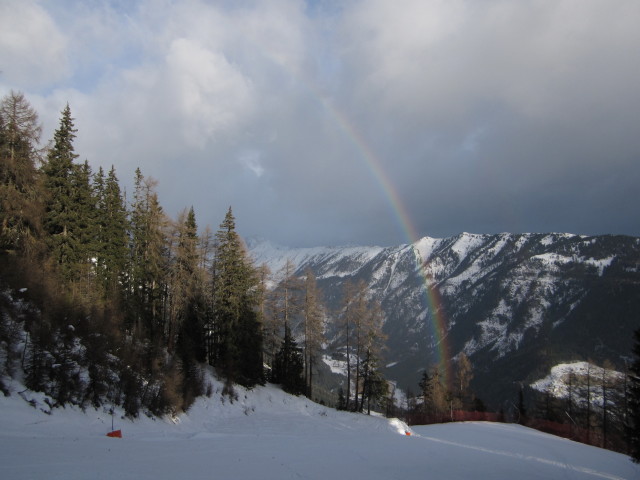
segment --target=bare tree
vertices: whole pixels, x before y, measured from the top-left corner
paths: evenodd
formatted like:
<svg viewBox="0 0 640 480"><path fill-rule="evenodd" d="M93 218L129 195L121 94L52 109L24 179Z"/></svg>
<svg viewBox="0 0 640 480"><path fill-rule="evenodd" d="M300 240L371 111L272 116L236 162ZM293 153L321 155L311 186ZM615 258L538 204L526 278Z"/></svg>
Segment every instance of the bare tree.
<svg viewBox="0 0 640 480"><path fill-rule="evenodd" d="M456 390L455 394L457 398L459 408L466 408L469 404L471 400L470 383L473 378L473 373L471 363L465 352L461 352L458 357L457 363L456 382Z"/></svg>
<svg viewBox="0 0 640 480"><path fill-rule="evenodd" d="M323 310L320 298L320 291L318 288L316 278L311 269L307 269L305 273L305 296L303 312L304 314L304 343L303 347L305 372L304 373L307 397L312 398L313 388L313 372L317 357L321 351L325 338L324 339Z"/></svg>
<svg viewBox="0 0 640 480"><path fill-rule="evenodd" d="M0 249L10 250L17 249L27 254L35 253L41 231L43 210L42 195L38 178L37 165L41 160L41 151L39 147L41 128L36 111L31 106L22 93L12 91L0 101Z"/></svg>

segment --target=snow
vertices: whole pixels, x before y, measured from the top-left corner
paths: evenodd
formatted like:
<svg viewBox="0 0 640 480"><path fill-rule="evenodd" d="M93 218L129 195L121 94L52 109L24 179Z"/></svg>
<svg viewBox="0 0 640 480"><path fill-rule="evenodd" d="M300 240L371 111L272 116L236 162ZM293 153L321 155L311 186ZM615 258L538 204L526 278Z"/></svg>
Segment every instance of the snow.
<svg viewBox="0 0 640 480"><path fill-rule="evenodd" d="M532 259L541 261L547 268L557 271L557 266L572 263L581 263L593 267L598 271L598 275L602 276L604 272L604 269L610 266L615 258L615 255L600 259L571 256L565 256L553 253L542 254L533 256Z"/></svg>
<svg viewBox="0 0 640 480"><path fill-rule="evenodd" d="M443 293L449 295L454 295L456 290L466 281L476 281L485 271L479 263L474 262L466 269L456 276L449 277L444 284Z"/></svg>
<svg viewBox="0 0 640 480"><path fill-rule="evenodd" d="M576 234L566 233L551 233L544 237L540 242L541 245L548 246L553 244L563 239L570 239L576 237Z"/></svg>
<svg viewBox="0 0 640 480"><path fill-rule="evenodd" d="M511 238L511 234L504 233L500 234L499 238L493 246L487 251L487 255L491 257L496 257L505 246Z"/></svg>
<svg viewBox="0 0 640 480"><path fill-rule="evenodd" d="M36 402L37 408L30 407L17 392L19 385L12 383L13 396L0 398L0 478L23 479L198 479L254 478L267 479L319 479L335 477L378 479L534 479L640 479L640 468L623 455L558 438L516 425L479 423L466 423L415 427L411 430L401 421L335 411L300 398L287 395L271 385L248 391L237 387L237 399L232 403L220 396L221 384L215 383L213 397L199 399L189 412L176 418L154 419L143 417L135 421L122 419L118 410L114 420L116 429L122 429L123 439L105 437L111 426L111 418L106 409L82 411L74 408L55 409L50 415L42 412L47 409L42 396L31 392L22 394Z"/></svg>
<svg viewBox="0 0 640 480"><path fill-rule="evenodd" d="M279 273L284 267L288 261L293 263L296 270L301 265L325 262L332 267L316 274L318 279L335 276L339 278L354 275L354 264L362 266L380 254L384 249L383 247L373 246L320 247L291 248L275 244L262 239L251 238L247 242L250 255L256 265L266 264L274 275ZM346 268L340 264L347 259L350 263L350 268Z"/></svg>
<svg viewBox="0 0 640 480"><path fill-rule="evenodd" d="M576 384L579 378L586 378L587 374L591 377L592 387L591 400L594 404L602 406L603 401L598 384L604 376L610 381L615 380L622 382L624 378L624 374L614 370L607 369L585 362L575 362L571 363L563 363L552 367L550 373L545 377L534 382L530 386L534 389L543 392L548 392L557 398L569 398L569 376L571 372L574 376L573 383L574 395L576 395L575 391L578 387Z"/></svg>
<svg viewBox="0 0 640 480"><path fill-rule="evenodd" d="M486 240L486 236L479 234L473 234L466 232L464 232L458 236L454 244L450 247L452 251L456 253L460 259L467 257L469 251L478 247Z"/></svg>
<svg viewBox="0 0 640 480"><path fill-rule="evenodd" d="M423 237L414 243L413 246L416 250L418 252L419 256L423 262L429 259L433 252L442 244L443 240L438 238L427 237Z"/></svg>
<svg viewBox="0 0 640 480"><path fill-rule="evenodd" d="M346 364L346 360L339 360L335 359L328 355L323 355L322 358L323 362L329 367L332 373L346 376L346 370L347 372Z"/></svg>
<svg viewBox="0 0 640 480"><path fill-rule="evenodd" d="M594 267L598 270L599 276L602 276L605 268L609 267L615 258L615 256L611 256L601 259L593 259L595 258L583 259L584 263Z"/></svg>
<svg viewBox="0 0 640 480"><path fill-rule="evenodd" d="M575 258L561 255L554 253L545 253L543 254L532 256L532 260L538 260L548 267L551 267L555 265L562 265L570 263L575 262Z"/></svg>

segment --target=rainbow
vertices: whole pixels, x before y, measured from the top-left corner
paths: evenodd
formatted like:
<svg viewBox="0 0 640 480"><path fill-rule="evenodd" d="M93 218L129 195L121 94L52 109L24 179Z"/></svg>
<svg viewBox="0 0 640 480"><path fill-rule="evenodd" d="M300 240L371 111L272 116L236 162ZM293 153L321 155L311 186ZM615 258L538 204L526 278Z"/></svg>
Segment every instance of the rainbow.
<svg viewBox="0 0 640 480"><path fill-rule="evenodd" d="M433 286L433 281L429 276L415 243L420 239L401 199L376 155L353 124L345 115L334 107L321 93L307 85L321 101L322 104L345 135L356 148L373 177L388 200L402 232L408 241L408 245L412 250L416 263L416 268L423 282L426 303L431 314L432 328L436 342L438 362L441 374L448 391L452 390L451 356L447 336L447 326L441 300L438 292Z"/></svg>
<svg viewBox="0 0 640 480"><path fill-rule="evenodd" d="M304 86L326 111L343 134L353 145L383 193L388 200L394 217L408 242L408 247L412 249L416 263L416 269L421 278L424 285L425 301L431 316L431 323L436 345L439 369L447 389L452 392L452 375L450 350L447 337L447 324L439 294L433 286L433 281L429 277L422 259L415 245L420 238L417 233L402 201L388 175L385 171L378 157L352 122L339 110L335 107L310 78L281 61L267 50L260 48L269 60Z"/></svg>

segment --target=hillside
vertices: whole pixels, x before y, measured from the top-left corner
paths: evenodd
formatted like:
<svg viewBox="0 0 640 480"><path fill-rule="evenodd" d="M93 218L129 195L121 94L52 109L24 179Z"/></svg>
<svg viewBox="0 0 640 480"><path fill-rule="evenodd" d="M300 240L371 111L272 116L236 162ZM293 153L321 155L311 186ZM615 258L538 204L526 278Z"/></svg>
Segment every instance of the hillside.
<svg viewBox="0 0 640 480"><path fill-rule="evenodd" d="M89 409L85 412L71 407L49 411L42 395L23 390L17 383L11 383L11 397L0 396L0 477L16 479L71 479L100 478L104 479L247 478L277 479L296 478L320 479L339 474L354 478L383 479L462 478L495 479L631 479L640 476L640 468L623 455L557 438L516 425L476 423L437 425L413 428L411 436L405 435L406 426L399 421L335 411L287 394L270 385L252 390L237 389L237 400L232 403L220 397L221 384L211 379L213 396L199 399L187 413L174 418L154 419L143 417L134 422L121 418L122 411L115 412L114 427L123 431L123 439L106 438L105 434L112 428L109 411ZM29 406L22 397L34 401L36 408Z"/></svg>
<svg viewBox="0 0 640 480"><path fill-rule="evenodd" d="M421 370L440 361L443 355L449 360L464 351L474 366L473 388L482 399L495 407L512 404L520 384L526 384L545 376L555 364L590 359L598 364L608 360L621 369L631 349L632 332L640 326L640 238L624 236L583 236L568 234L517 234L479 235L465 233L442 240L426 237L413 244L394 247L345 247L289 249L261 241L249 241L249 251L257 263L265 263L276 273L287 258L296 263L298 275L308 267L313 270L323 291L328 310L334 317L339 308L345 280L365 280L373 296L380 300L385 313L385 330L387 334L386 375L405 389L416 389ZM329 355L338 347L330 344Z"/></svg>

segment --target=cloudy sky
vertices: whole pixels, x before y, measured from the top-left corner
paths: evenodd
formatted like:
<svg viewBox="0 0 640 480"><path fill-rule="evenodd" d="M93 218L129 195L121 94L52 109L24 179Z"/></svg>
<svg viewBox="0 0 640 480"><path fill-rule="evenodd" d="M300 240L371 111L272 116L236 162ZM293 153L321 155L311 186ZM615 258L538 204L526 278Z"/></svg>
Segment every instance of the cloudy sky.
<svg viewBox="0 0 640 480"><path fill-rule="evenodd" d="M136 166L159 182L160 201L171 216L193 204L199 225L217 227L231 205L241 234L261 236L289 246L360 244L390 245L404 243L416 236L444 237L465 231L477 233L558 231L586 234L616 233L640 235L640 8L639 0L305 0L0 0L0 95L21 90L40 114L46 140L50 138L68 101L77 126L76 152L94 167L114 165L123 185L130 187Z"/></svg>

